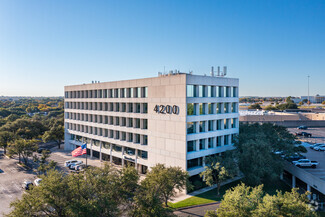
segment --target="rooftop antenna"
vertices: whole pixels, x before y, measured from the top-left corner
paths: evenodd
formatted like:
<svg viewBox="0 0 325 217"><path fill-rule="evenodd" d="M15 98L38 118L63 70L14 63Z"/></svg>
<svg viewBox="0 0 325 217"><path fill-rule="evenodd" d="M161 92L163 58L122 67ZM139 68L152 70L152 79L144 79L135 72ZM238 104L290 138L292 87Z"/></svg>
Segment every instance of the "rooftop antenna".
<svg viewBox="0 0 325 217"><path fill-rule="evenodd" d="M211 76L214 77L214 67L212 65L211 70Z"/></svg>
<svg viewBox="0 0 325 217"><path fill-rule="evenodd" d="M227 74L227 66L224 66L223 69L223 76L226 76Z"/></svg>
<svg viewBox="0 0 325 217"><path fill-rule="evenodd" d="M218 66L217 71L217 76L220 76L220 66Z"/></svg>

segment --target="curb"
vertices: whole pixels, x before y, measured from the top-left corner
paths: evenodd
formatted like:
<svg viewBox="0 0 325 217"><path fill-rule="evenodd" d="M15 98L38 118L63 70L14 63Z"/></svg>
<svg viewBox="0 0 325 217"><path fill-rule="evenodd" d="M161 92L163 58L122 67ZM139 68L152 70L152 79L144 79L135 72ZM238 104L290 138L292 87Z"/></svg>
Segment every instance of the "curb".
<svg viewBox="0 0 325 217"><path fill-rule="evenodd" d="M194 208L208 206L209 205L220 204L220 201L216 202L204 204L196 205L193 206L183 207L175 209L175 211L180 211L186 209Z"/></svg>

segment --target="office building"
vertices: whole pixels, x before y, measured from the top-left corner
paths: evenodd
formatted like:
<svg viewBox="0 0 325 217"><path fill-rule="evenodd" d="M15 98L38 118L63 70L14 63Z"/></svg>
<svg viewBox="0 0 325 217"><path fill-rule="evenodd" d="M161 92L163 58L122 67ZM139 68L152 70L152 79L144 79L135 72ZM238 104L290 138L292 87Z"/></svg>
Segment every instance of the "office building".
<svg viewBox="0 0 325 217"><path fill-rule="evenodd" d="M188 171L191 176L199 174L204 168L204 160L206 156L218 154L233 148L233 137L239 132L238 105L238 90L239 80L218 76L204 76L181 73L170 73L165 75L161 74L158 77L130 80L65 86L65 150L72 150L81 145L87 143L88 154L103 161L107 161L120 165L131 165L136 167L139 172L144 173L157 163L162 163L168 166L178 166Z"/></svg>

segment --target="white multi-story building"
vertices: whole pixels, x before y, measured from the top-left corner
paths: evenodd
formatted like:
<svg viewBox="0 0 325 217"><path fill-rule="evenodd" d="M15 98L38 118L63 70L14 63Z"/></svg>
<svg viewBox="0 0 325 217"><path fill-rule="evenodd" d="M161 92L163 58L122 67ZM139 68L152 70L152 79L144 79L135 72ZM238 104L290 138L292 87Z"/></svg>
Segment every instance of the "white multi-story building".
<svg viewBox="0 0 325 217"><path fill-rule="evenodd" d="M162 163L168 166L178 166L188 171L191 176L199 174L204 168L204 160L206 156L218 154L233 148L233 136L239 133L238 106L238 88L239 80L231 78L193 75L182 73L177 73L150 78L110 82L65 86L65 149L71 150L87 142L88 154L99 159L121 165L134 165L139 172L145 173L147 169L158 163Z"/></svg>

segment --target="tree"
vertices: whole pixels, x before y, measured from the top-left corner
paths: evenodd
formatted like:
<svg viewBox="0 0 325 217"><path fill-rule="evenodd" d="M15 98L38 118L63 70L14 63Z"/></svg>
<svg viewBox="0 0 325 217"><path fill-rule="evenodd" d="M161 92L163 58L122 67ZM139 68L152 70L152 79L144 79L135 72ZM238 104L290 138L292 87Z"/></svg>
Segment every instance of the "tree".
<svg viewBox="0 0 325 217"><path fill-rule="evenodd" d="M28 162L28 157L32 156L32 153L37 150L37 141L33 140L29 140L20 139L16 140L12 143L9 145L8 150L10 155L18 155L19 159L19 163L21 163L21 156L23 159L25 164L29 163Z"/></svg>
<svg viewBox="0 0 325 217"><path fill-rule="evenodd" d="M64 139L64 128L62 124L61 126L57 120L50 129L49 131L46 131L42 137L42 138L44 142L55 141L58 145L59 150L60 148L61 141Z"/></svg>
<svg viewBox="0 0 325 217"><path fill-rule="evenodd" d="M132 201L132 197L128 198L130 194L135 192L138 185L139 176L134 168L127 168L122 170L118 170L105 164L103 168L92 167L85 170L87 171L77 174L70 174L66 175L55 170L51 170L45 175L41 175L42 181L41 185L31 189L28 194L23 194L22 198L15 201L11 204L12 210L8 216L44 216L67 217L106 216L120 216L122 213L122 207L124 207L126 202Z"/></svg>
<svg viewBox="0 0 325 217"><path fill-rule="evenodd" d="M274 217L295 216L300 217L317 216L317 214L311 210L307 203L308 201L307 197L308 193L301 195L297 192L297 189L292 189L292 191L282 194L282 192L277 192L277 195L271 196L263 192L263 185L258 186L253 188L241 184L231 189L227 190L224 196L220 206L217 210L213 211L208 211L205 216L208 217L233 217L260 217L265 216Z"/></svg>
<svg viewBox="0 0 325 217"><path fill-rule="evenodd" d="M303 100L302 102L301 100L298 104L301 106L304 104Z"/></svg>
<svg viewBox="0 0 325 217"><path fill-rule="evenodd" d="M0 131L0 146L3 147L4 151L4 154L6 154L6 149L7 151L8 144L14 140L14 134L10 132L6 131L2 131L1 133Z"/></svg>
<svg viewBox="0 0 325 217"><path fill-rule="evenodd" d="M295 146L295 138L285 127L269 124L257 124L241 124L239 136L235 140L235 150L240 171L245 175L245 183L252 185L257 185L262 183L266 180L274 180L278 178L283 169L283 162L279 155L275 154L276 152L280 152L285 155L290 156L298 149Z"/></svg>
<svg viewBox="0 0 325 217"><path fill-rule="evenodd" d="M203 177L203 181L209 186L217 185L217 194L220 195L220 183L225 180L231 178L232 178L238 174L238 167L231 153L232 152L225 152L223 156L218 156L208 157L206 160L206 164L205 169L204 171L200 173L200 177Z"/></svg>
<svg viewBox="0 0 325 217"><path fill-rule="evenodd" d="M325 101L323 101L322 104L325 105Z"/></svg>
<svg viewBox="0 0 325 217"><path fill-rule="evenodd" d="M160 193L162 197L166 207L168 206L168 200L170 200L177 194L176 190L181 191L185 189L190 185L188 181L189 176L187 172L182 170L180 167L166 167L166 166L162 164L158 164L152 168L147 174L143 184L147 186L152 186L150 187L155 188L155 186L160 186L159 189L159 193Z"/></svg>
<svg viewBox="0 0 325 217"><path fill-rule="evenodd" d="M293 101L291 96L290 96L286 98L286 103L288 103L291 104L289 103L293 104L295 102Z"/></svg>
<svg viewBox="0 0 325 217"><path fill-rule="evenodd" d="M50 156L50 152L46 150L43 150L40 158L36 155L33 156L33 161L39 164L37 170L39 175L44 174L46 174L47 171L56 167L57 163L54 161L47 162L47 160Z"/></svg>
<svg viewBox="0 0 325 217"><path fill-rule="evenodd" d="M255 103L251 105L247 108L250 109L262 109L262 108L259 103Z"/></svg>

